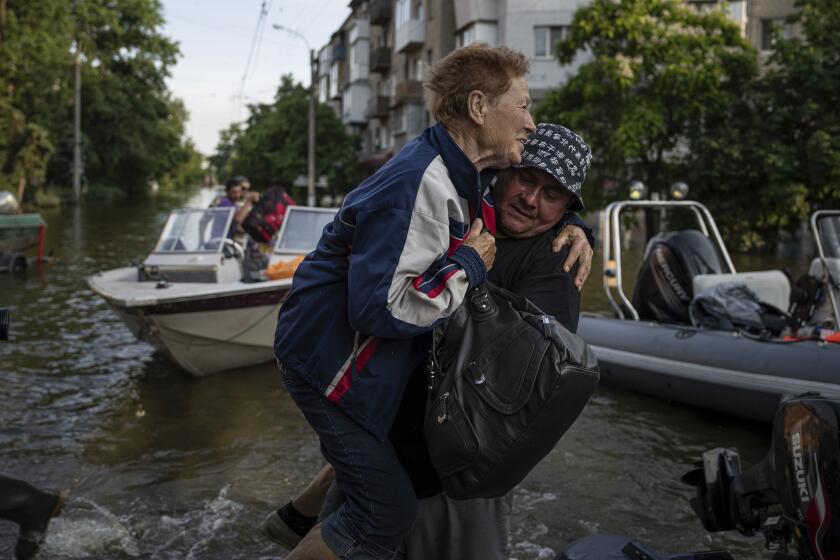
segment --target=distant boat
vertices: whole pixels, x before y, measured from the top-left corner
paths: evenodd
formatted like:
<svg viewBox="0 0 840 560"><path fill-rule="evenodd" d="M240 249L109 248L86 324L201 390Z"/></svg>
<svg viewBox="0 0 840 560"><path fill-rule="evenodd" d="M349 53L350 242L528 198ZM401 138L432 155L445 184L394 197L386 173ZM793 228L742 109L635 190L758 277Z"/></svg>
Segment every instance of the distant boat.
<svg viewBox="0 0 840 560"><path fill-rule="evenodd" d="M20 214L16 213L19 207L18 203L14 196L7 191L1 191L0 196L0 272L9 271L20 271L26 268L27 262L24 252L37 246L38 263L43 258L44 246L44 235L46 224L40 215L36 213Z"/></svg>
<svg viewBox="0 0 840 560"><path fill-rule="evenodd" d="M0 215L0 252L22 252L43 244L43 235L46 224L38 212L27 214ZM43 249L38 252L42 253Z"/></svg>

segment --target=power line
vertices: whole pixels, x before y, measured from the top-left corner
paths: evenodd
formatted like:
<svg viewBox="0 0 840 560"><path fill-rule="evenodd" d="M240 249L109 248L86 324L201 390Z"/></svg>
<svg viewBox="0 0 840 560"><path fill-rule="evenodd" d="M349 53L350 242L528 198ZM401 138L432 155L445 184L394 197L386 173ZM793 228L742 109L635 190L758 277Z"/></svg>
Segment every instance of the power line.
<svg viewBox="0 0 840 560"><path fill-rule="evenodd" d="M259 63L259 59L260 51L263 40L265 33L267 18L263 18L263 23L257 43L256 53L253 66L251 70L251 77L255 73ZM268 0L268 7L266 11L266 14L270 13L273 0Z"/></svg>
<svg viewBox="0 0 840 560"><path fill-rule="evenodd" d="M248 76L260 32L263 27L266 20L267 13L266 4L266 0L262 0L260 11L256 27L254 31L245 68L241 79L238 97L237 118L241 109L241 101L244 90L245 83Z"/></svg>
<svg viewBox="0 0 840 560"><path fill-rule="evenodd" d="M316 19L320 16L324 9L329 4L331 0L325 0L322 5L318 7L315 11L315 13L309 21L308 23L303 26L303 30L309 28Z"/></svg>

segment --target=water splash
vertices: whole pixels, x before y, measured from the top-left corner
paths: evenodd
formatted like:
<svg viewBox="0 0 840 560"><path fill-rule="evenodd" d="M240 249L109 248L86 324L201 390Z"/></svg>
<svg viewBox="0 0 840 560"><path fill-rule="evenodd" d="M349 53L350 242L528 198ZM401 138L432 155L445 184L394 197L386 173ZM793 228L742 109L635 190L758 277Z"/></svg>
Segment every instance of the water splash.
<svg viewBox="0 0 840 560"><path fill-rule="evenodd" d="M51 523L42 554L49 557L66 558L94 557L117 553L133 557L140 556L140 547L136 536L125 518L116 515L93 501L83 498L73 498L67 505L63 514Z"/></svg>

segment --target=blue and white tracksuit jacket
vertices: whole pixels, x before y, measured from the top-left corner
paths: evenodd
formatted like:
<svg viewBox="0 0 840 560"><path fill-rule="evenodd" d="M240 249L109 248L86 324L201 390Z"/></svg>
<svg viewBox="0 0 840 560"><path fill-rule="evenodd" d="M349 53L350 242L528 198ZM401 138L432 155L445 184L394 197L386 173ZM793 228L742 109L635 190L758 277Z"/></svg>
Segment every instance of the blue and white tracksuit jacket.
<svg viewBox="0 0 840 560"><path fill-rule="evenodd" d="M488 230L495 234L495 222L489 188L482 198L482 183L474 164L453 141L440 123L423 132L367 180L350 192L333 222L326 226L316 249L300 264L294 276L292 290L280 311L275 337L275 354L292 375L300 376L377 438L384 441L392 424L409 376L427 357L433 328L457 309L468 290L485 280L487 271L475 249L461 245L471 222L481 212Z"/></svg>

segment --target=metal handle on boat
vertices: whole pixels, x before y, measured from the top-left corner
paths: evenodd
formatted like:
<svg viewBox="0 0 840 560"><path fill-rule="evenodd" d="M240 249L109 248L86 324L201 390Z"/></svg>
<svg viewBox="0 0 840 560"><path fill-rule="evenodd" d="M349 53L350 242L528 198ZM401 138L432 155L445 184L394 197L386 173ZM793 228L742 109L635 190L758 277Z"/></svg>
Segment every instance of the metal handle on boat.
<svg viewBox="0 0 840 560"><path fill-rule="evenodd" d="M634 320L639 320L639 314L624 292L622 284L621 239L620 230L620 211L627 207L638 208L683 208L690 209L696 218L701 232L715 241L719 251L730 273L735 273L736 271L712 215L704 205L695 201L662 201L641 200L637 201L620 201L609 204L601 215L601 226L603 241L603 284L609 301L616 315L622 319L626 318L624 310L627 310ZM617 293L620 304L612 294L613 288Z"/></svg>
<svg viewBox="0 0 840 560"><path fill-rule="evenodd" d="M828 217L840 217L840 210L821 210L813 213L810 222L812 233L823 270L829 285L829 294L835 321L835 327L840 329L840 309L834 293L836 289L840 286L837 279L834 279L825 259L825 255L819 229L819 220Z"/></svg>

